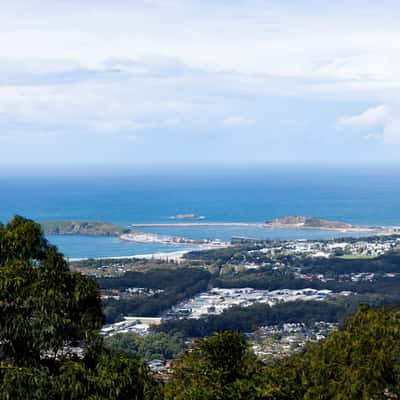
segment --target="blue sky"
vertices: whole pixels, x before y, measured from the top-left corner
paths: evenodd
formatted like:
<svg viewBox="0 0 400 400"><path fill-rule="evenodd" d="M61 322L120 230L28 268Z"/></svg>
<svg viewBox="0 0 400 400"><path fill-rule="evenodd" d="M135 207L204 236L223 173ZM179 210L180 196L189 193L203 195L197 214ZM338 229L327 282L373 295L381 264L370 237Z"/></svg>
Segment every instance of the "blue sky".
<svg viewBox="0 0 400 400"><path fill-rule="evenodd" d="M0 163L51 164L177 164L328 163L397 163L400 159L400 8L396 1L334 1L268 1L106 0L15 0L0 4Z"/></svg>

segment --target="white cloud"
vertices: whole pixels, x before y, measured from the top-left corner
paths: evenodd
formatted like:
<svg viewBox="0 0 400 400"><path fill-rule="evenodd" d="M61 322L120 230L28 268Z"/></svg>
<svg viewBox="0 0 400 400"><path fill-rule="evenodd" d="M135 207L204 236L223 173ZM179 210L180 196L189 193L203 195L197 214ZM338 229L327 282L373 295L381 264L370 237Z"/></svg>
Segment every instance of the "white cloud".
<svg viewBox="0 0 400 400"><path fill-rule="evenodd" d="M332 119L345 114L336 125L388 143L398 142L397 102L400 91L400 54L398 50L400 39L400 8L383 5L377 10L372 2L333 2L326 13L326 5L258 0L212 2L208 0L117 0L113 1L43 0L13 0L2 5L0 16L0 130L13 137L14 131L21 138L44 132L77 137L83 133L112 138L117 142L130 133L137 138L138 154L144 158L154 157L153 152L146 153L139 147L144 135L161 148L165 137L176 140L182 148L186 145L180 135L185 135L194 142L192 150L181 152L190 158L204 141L211 143L221 140L216 133L221 126L233 128L253 126L251 134L241 141L243 130L237 129L236 143L232 139L232 159L241 152L245 140L267 140L262 131L278 132L271 149L286 149L297 140L302 143L316 132L325 131L324 140L350 140L332 129ZM366 107L365 104L378 104L357 115L351 115L345 107ZM0 159L14 150L3 145L0 149ZM321 154L310 146L310 155Z"/></svg>
<svg viewBox="0 0 400 400"><path fill-rule="evenodd" d="M356 115L343 117L338 120L338 125L343 127L358 128L367 128L372 127L383 124L386 122L389 115L389 108L385 105L380 105L376 107L369 108L361 113Z"/></svg>
<svg viewBox="0 0 400 400"><path fill-rule="evenodd" d="M398 48L400 29L394 22L397 11L389 9L377 18L373 18L374 13L357 18L361 11L348 5L333 7L330 13L322 12L314 4L312 14L307 7L300 8L283 6L279 2L251 0L243 4L221 3L170 0L126 1L92 1L88 2L68 1L32 0L27 8L25 0L14 0L15 5L4 7L0 16L0 46L3 56L18 58L25 57L47 57L50 53L54 59L69 59L89 67L97 66L106 58L124 58L137 59L150 53L178 59L193 67L220 71L227 70L245 74L268 74L273 76L346 81L353 80L367 84L371 79L383 84L386 80L399 81L400 59ZM362 11L370 9L366 3Z"/></svg>
<svg viewBox="0 0 400 400"><path fill-rule="evenodd" d="M364 133L364 138L370 140L381 140L387 144L400 144L400 108L396 103L390 106L382 105L370 108L359 114L351 116L343 117L338 120L338 125L343 128L355 129ZM376 131L376 129L380 129L380 131Z"/></svg>

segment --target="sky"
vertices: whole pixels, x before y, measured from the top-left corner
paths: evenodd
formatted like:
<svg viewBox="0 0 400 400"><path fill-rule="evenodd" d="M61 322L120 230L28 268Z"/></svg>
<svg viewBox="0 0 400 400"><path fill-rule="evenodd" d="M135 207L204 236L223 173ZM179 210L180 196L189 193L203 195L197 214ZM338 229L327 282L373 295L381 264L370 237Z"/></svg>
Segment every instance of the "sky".
<svg viewBox="0 0 400 400"><path fill-rule="evenodd" d="M14 0L0 3L0 164L64 165L93 164L139 164L148 165L195 164L326 163L333 164L364 163L400 163L400 6L397 1L339 0L332 2L297 0L274 1L258 0Z"/></svg>

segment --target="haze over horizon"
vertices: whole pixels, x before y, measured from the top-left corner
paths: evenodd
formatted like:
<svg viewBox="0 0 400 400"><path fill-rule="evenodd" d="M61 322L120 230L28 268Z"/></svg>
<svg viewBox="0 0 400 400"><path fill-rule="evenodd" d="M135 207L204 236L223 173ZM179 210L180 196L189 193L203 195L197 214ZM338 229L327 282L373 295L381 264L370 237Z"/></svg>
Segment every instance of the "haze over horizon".
<svg viewBox="0 0 400 400"><path fill-rule="evenodd" d="M0 5L0 165L12 164L49 165L117 164L198 165L224 164L235 165L279 163L339 164L398 163L400 147L400 28L399 24L400 10L396 1L339 1L329 4L303 0L286 2L253 0L237 3L232 1L150 0L82 1L72 0L17 0Z"/></svg>

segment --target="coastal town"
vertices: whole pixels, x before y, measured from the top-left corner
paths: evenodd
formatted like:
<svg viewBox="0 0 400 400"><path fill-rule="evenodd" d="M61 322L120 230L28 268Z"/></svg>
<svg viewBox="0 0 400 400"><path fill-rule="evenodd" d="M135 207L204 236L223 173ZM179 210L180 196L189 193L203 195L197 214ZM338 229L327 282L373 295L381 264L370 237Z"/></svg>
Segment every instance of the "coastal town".
<svg viewBox="0 0 400 400"><path fill-rule="evenodd" d="M246 251L241 251L242 258L240 263L235 263L235 270L254 270L265 267L270 267L276 269L281 269L288 265L285 257L307 257L316 259L321 258L327 259L331 258L356 259L372 259L400 247L400 237L383 235L381 236L367 237L325 240L292 240L258 241L253 239L237 238L230 243L219 242L212 245L207 243L199 250L210 250L214 248L224 248L233 246L242 245L257 243L257 248ZM170 262L180 264L187 264L186 254L199 249L194 246L191 250L139 255L134 256L104 259L98 259L94 270L90 268L90 272L98 277L103 276L113 276L122 275L128 271L137 269L138 264L131 260L146 260L154 262ZM84 273L89 271L85 268L80 268L81 261L76 262L72 261L74 266ZM298 277L304 277L301 273Z"/></svg>
<svg viewBox="0 0 400 400"><path fill-rule="evenodd" d="M306 343L310 343L317 342L324 339L332 332L337 329L337 324L323 321L319 321L312 324L307 325L303 323L287 323L280 326L278 325L264 326L248 334L247 337L251 343L253 352L264 362L269 363L277 359L282 359L302 350Z"/></svg>
<svg viewBox="0 0 400 400"><path fill-rule="evenodd" d="M400 244L400 238L394 237L376 236L378 237L364 239L362 238L347 240L343 239L318 241L319 240L307 240L281 241L271 242L268 246L255 250L249 252L250 254L259 252L269 256L290 255L300 255L318 258L327 258L339 256L342 257L377 257L396 247Z"/></svg>
<svg viewBox="0 0 400 400"><path fill-rule="evenodd" d="M188 318L198 319L207 315L217 315L223 313L223 311L235 306L246 307L259 303L274 306L275 304L293 301L322 301L334 296L349 296L351 292L343 291L338 293L334 293L330 290L317 290L309 288L298 290L282 289L273 291L261 290L257 290L250 288L237 288L231 289L213 288L208 291L199 294L193 298L182 302L172 307L161 316L156 318L136 317L131 316L125 317L123 321L108 325L103 327L101 332L104 336L117 334L131 332L143 335L148 333L151 326L160 324L163 320ZM144 288L129 288L126 292L143 292ZM122 295L117 295L112 298L119 300ZM103 297L104 300L111 297ZM154 293L145 295L154 295Z"/></svg>
<svg viewBox="0 0 400 400"><path fill-rule="evenodd" d="M319 290L308 288L299 290L281 289L272 291L264 290L258 290L251 288L219 288L215 287L206 292L201 293L193 298L178 304L165 313L164 318L171 318L175 319L184 318L193 318L197 319L207 315L216 315L220 314L225 310L233 306L248 307L257 303L263 303L272 306L279 303L294 301L298 301L325 300L330 297L336 295L347 296L352 293L346 292L334 293L330 290Z"/></svg>
<svg viewBox="0 0 400 400"><path fill-rule="evenodd" d="M150 233L129 232L120 234L127 240L190 244L186 250L168 253L138 255L128 258L118 258L74 261L70 262L71 268L92 276L100 281L101 295L107 317L109 310L115 310L101 330L101 335L108 340L129 335L145 338L150 338L169 324L202 322L211 318L227 318L235 310L252 311L254 307L265 306L273 310L284 305L297 307L307 303L325 305L350 304L375 295L381 286L392 288L400 278L400 269L389 261L392 254L398 254L400 247L400 237L396 234L386 234L369 235L365 232L358 232L359 237L340 237L333 239L303 240L260 240L243 237L234 237L229 243L206 241L200 241ZM320 341L338 327L335 319L321 315L315 320L311 313L311 318L298 321L294 319L248 327L244 332L251 345L252 351L265 362L285 357L302 350L307 343ZM164 376L170 370L168 357L160 356L147 361L152 370ZM180 280L179 274L196 272L203 271L207 279L197 290L197 277L190 283L175 287ZM172 280L157 278L161 271L168 271ZM189 348L196 337L186 337L185 346ZM154 270L154 278L144 281L133 277L147 277ZM342 224L334 229L346 229ZM385 289L381 296L388 296ZM189 289L188 294L181 293ZM278 315L275 321L282 319Z"/></svg>

